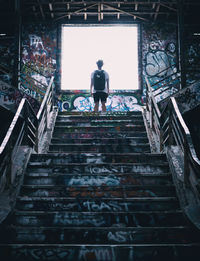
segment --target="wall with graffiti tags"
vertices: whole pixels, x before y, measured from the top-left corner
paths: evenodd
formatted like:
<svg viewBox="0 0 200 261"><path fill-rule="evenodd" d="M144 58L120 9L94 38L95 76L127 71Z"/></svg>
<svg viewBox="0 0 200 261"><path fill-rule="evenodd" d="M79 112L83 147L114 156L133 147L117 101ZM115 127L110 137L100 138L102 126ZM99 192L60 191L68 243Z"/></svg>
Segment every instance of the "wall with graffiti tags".
<svg viewBox="0 0 200 261"><path fill-rule="evenodd" d="M94 101L89 91L85 90L87 91L75 91L64 93L66 92L64 92L57 96L57 101L58 107L60 111L93 111L94 109ZM127 91L114 91L108 96L106 106L107 111L136 111L141 110L141 106L143 105L143 101L137 91L131 91L133 92ZM100 109L101 111L101 107L100 105Z"/></svg>
<svg viewBox="0 0 200 261"><path fill-rule="evenodd" d="M155 84L153 88L155 89L162 88L159 90L163 90L168 87L166 86L169 82L169 80L164 80L163 79L177 72L176 63L177 58L176 53L176 27L172 25L154 24L143 24L142 35L143 36L142 43L142 54L143 76L144 78L147 77L151 85ZM157 101L163 99L166 94L162 94L157 97ZM173 87L167 91L169 92L173 92ZM145 92L145 85L144 87L144 94ZM158 84L155 83L159 82ZM145 78L144 81L145 84Z"/></svg>
<svg viewBox="0 0 200 261"><path fill-rule="evenodd" d="M39 104L37 100L28 95L13 87L9 84L5 82L0 80L0 106L6 107L8 109L14 112L15 112L22 98L25 97L29 102L33 108L36 114L38 112L40 104Z"/></svg>
<svg viewBox="0 0 200 261"><path fill-rule="evenodd" d="M56 28L49 25L36 24L32 25L28 25L24 26L24 30L22 42L22 70L20 90L33 97L39 101L41 101L44 96L45 92L50 80L51 76L53 76L56 68L56 49L57 43L56 32Z"/></svg>
<svg viewBox="0 0 200 261"><path fill-rule="evenodd" d="M200 103L200 81L198 81L188 86L190 87L185 88L182 90L177 94L175 96L177 102L180 110L182 114L183 114L197 107Z"/></svg>
<svg viewBox="0 0 200 261"><path fill-rule="evenodd" d="M186 49L185 47L186 69L186 78L187 84L191 84L200 79L200 39L199 28L193 28L189 27L191 28L186 28L185 37L185 43Z"/></svg>
<svg viewBox="0 0 200 261"><path fill-rule="evenodd" d="M0 38L0 80L10 84L12 81L12 74L9 72L13 71L14 61L14 42L13 37L6 37L4 38Z"/></svg>

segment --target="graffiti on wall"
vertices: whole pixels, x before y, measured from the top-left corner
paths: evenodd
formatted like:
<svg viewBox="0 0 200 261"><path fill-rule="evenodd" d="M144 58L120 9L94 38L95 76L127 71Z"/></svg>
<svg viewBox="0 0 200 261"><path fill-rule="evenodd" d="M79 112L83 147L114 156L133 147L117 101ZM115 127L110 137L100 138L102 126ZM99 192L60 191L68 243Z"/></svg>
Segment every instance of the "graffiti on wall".
<svg viewBox="0 0 200 261"><path fill-rule="evenodd" d="M5 81L5 82L10 84L12 80L12 75L8 72L11 71L12 71L14 63L14 42L12 38L8 38L6 39L1 39L0 46L0 80Z"/></svg>
<svg viewBox="0 0 200 261"><path fill-rule="evenodd" d="M57 104L60 111L83 111L81 112L89 111L93 111L94 109L94 101L89 92L90 91L75 91L68 94L60 94L57 98ZM136 91L130 92L122 91L116 92L118 91L111 93L107 99L106 107L107 111L136 111L141 110L141 106L143 105L140 94L139 96ZM101 111L101 104L99 108Z"/></svg>
<svg viewBox="0 0 200 261"><path fill-rule="evenodd" d="M24 31L22 47L23 47L22 54L22 65L21 83L20 90L27 94L36 99L40 102L44 96L51 77L53 76L56 68L56 32L55 28L51 28L41 24L39 25L28 25Z"/></svg>
<svg viewBox="0 0 200 261"><path fill-rule="evenodd" d="M6 108L11 110L14 112L15 112L22 98L25 97L29 102L33 108L36 114L38 112L39 108L39 104L37 100L26 94L22 92L8 84L0 80L0 104L1 106L5 106Z"/></svg>
<svg viewBox="0 0 200 261"><path fill-rule="evenodd" d="M194 82L195 81L200 79L200 69L199 71L200 65L200 37L195 37L197 38L193 39L187 43L186 54L186 68L187 72L186 73L186 79L188 84L190 84Z"/></svg>
<svg viewBox="0 0 200 261"><path fill-rule="evenodd" d="M176 84L178 84L178 80L176 80L176 74L177 70L176 65L176 27L167 25L165 26L156 24L150 25L144 25L143 30L143 43L142 47L143 51L143 77L147 76L148 79L151 85L154 85L154 90L159 89L159 92L164 90L168 88L169 83L171 80L175 81L172 89L167 90L167 94L166 92L161 95L156 96L157 101L164 99L168 94L174 93L176 88ZM166 79L165 78L171 75L173 75Z"/></svg>
<svg viewBox="0 0 200 261"><path fill-rule="evenodd" d="M176 95L175 96L177 102L180 110L181 112L181 114L183 114L188 111L193 109L199 105L200 103L200 81L198 81L192 84L188 87L183 89Z"/></svg>

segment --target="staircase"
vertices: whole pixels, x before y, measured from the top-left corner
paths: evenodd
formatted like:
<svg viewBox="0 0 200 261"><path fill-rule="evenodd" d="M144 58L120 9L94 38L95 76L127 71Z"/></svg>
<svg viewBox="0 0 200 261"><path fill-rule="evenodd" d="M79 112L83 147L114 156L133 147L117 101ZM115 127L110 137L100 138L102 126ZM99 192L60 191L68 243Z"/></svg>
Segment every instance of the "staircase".
<svg viewBox="0 0 200 261"><path fill-rule="evenodd" d="M126 113L95 114L89 113L59 113L56 122L48 154L33 154L28 165L21 190L17 200L15 210L1 227L1 236L0 256L2 261L64 260L77 261L152 261L169 261L200 260L200 234L187 222L180 208L165 154L154 154L150 152L150 148L141 112L128 112Z"/></svg>

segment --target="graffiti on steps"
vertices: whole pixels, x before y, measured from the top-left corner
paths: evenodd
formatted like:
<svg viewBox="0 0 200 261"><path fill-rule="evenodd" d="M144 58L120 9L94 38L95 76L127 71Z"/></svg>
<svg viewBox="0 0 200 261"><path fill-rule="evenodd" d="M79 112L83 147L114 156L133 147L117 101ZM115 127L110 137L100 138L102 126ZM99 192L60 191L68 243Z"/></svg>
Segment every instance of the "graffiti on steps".
<svg viewBox="0 0 200 261"><path fill-rule="evenodd" d="M68 186L81 185L101 186L103 185L112 186L116 186L120 185L120 179L117 177L113 175L111 177L111 175L109 176L99 176L94 177L88 176L84 176L76 177L78 176L73 176L68 183Z"/></svg>
<svg viewBox="0 0 200 261"><path fill-rule="evenodd" d="M83 186L84 187L78 186L80 187L70 187L58 188L60 189L54 191L50 191L45 189L38 189L35 191L27 193L29 197L81 197L89 197L96 198L103 197L107 198L110 197L114 198L121 197L125 198L138 197L154 197L158 196L158 192L156 192L152 189L144 189L128 190L124 191L123 188L119 187L111 187L107 186L101 187L96 187L91 189ZM164 190L163 193L165 193L166 194Z"/></svg>
<svg viewBox="0 0 200 261"><path fill-rule="evenodd" d="M115 261L116 259L116 255L114 249L114 248L107 246L109 247L98 247L100 246L94 247L96 246L89 247L85 246L81 246L81 247L77 249L72 247L70 248L61 247L57 248L58 247L50 248L24 248L16 249L14 253L12 254L18 258L27 258L31 258L31 260L52 260L59 261L57 260L82 261L87 261L91 260L96 261ZM127 253L132 252L132 258L133 256L133 250L131 249L127 249Z"/></svg>
<svg viewBox="0 0 200 261"><path fill-rule="evenodd" d="M80 218L80 215L75 213L56 213L54 217L53 224L58 225L67 225L74 226L72 225L79 226L88 226L86 225L98 227L106 225L106 219L102 216L92 216L91 218L86 216L82 215L82 218Z"/></svg>
<svg viewBox="0 0 200 261"><path fill-rule="evenodd" d="M87 200L88 201L84 201L82 205L83 205L83 209L87 208L85 209L88 211L96 211L94 212L103 211L128 211L130 203L126 202L117 202L111 201L105 202L103 201L98 203L98 202L91 201Z"/></svg>
<svg viewBox="0 0 200 261"><path fill-rule="evenodd" d="M128 166L120 165L122 166L114 165L114 164L109 167L109 166L96 167L84 166L76 166L60 167L56 167L52 169L52 172L55 173L63 172L64 173L73 173L77 174L84 173L96 174L101 173L146 173L156 174L163 173L163 170L167 169L163 166L151 166L150 164L142 165L136 165ZM107 161L100 158L94 159L96 158L92 158L90 159L86 159L86 163L88 164L92 164L97 163L95 164L104 163ZM134 159L123 159L123 158L118 162L121 163L134 163ZM46 172L46 170L37 168L39 169L37 170L42 172L40 173ZM65 163L70 163L73 161L65 161ZM117 163L117 159L113 159L113 164L116 160Z"/></svg>
<svg viewBox="0 0 200 261"><path fill-rule="evenodd" d="M93 249L88 249L83 246L79 253L78 261L79 260L83 260L87 261L88 260L105 261L114 261L115 259L115 254L112 250L112 249L104 247L105 248L96 248L95 250L95 246Z"/></svg>

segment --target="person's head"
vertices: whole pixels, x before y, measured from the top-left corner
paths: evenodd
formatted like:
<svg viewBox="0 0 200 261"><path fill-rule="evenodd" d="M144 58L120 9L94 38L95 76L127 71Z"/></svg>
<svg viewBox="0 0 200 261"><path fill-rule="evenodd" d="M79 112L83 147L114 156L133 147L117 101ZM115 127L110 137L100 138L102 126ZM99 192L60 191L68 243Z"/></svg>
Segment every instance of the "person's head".
<svg viewBox="0 0 200 261"><path fill-rule="evenodd" d="M101 69L103 65L103 60L99 60L96 62L98 69Z"/></svg>

